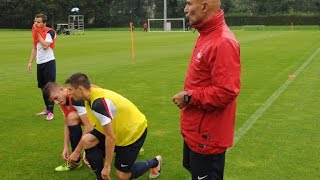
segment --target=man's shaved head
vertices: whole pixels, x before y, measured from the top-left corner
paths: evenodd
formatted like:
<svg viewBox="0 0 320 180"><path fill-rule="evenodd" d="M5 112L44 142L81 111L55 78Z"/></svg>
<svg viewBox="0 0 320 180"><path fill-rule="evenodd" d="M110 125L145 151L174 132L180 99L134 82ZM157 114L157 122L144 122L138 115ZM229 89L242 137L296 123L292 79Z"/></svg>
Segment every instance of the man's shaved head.
<svg viewBox="0 0 320 180"><path fill-rule="evenodd" d="M184 11L186 15L186 16L189 20L190 25L195 25L200 23L205 22L210 19L213 15L219 13L221 5L220 0L186 0L186 5Z"/></svg>

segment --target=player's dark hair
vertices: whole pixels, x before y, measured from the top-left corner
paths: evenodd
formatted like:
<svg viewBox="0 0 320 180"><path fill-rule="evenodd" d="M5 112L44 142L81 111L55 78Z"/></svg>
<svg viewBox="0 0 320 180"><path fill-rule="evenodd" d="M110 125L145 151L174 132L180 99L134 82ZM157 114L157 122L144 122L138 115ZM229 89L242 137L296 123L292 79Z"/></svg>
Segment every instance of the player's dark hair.
<svg viewBox="0 0 320 180"><path fill-rule="evenodd" d="M89 78L85 74L78 72L79 73L75 73L70 76L65 82L65 84L68 84L75 88L78 88L80 86L84 87L86 89L90 89L91 85L90 84Z"/></svg>
<svg viewBox="0 0 320 180"><path fill-rule="evenodd" d="M41 18L43 23L46 23L47 21L48 20L46 15L41 13L39 14L38 14L34 17L39 18Z"/></svg>
<svg viewBox="0 0 320 180"><path fill-rule="evenodd" d="M53 90L60 87L59 86L57 83L53 82L49 82L43 87L45 88L42 88L43 95L45 99L49 99L51 95Z"/></svg>

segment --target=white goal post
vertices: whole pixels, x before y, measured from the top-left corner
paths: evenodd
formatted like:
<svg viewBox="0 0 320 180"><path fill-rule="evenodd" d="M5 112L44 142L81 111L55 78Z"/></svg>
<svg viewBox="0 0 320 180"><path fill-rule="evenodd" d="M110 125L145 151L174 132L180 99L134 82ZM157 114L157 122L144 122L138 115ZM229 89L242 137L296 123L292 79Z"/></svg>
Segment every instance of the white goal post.
<svg viewBox="0 0 320 180"><path fill-rule="evenodd" d="M166 19L148 19L148 31L151 32L182 32L186 31L185 23L185 19L183 18L168 18Z"/></svg>

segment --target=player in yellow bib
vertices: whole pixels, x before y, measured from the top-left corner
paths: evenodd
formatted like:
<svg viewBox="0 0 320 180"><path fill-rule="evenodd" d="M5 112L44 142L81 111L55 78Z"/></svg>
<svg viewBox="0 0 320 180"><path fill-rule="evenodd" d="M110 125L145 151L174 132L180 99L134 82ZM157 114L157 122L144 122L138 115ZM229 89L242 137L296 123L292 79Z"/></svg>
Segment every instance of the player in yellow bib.
<svg viewBox="0 0 320 180"><path fill-rule="evenodd" d="M83 136L81 140L85 149L86 156L92 169L95 173L98 180L105 179L110 179L111 163L115 152L115 159L114 164L116 168L116 174L119 179L123 180L136 178L142 175L150 169L151 169L149 177L154 179L160 175L162 159L159 155L150 160L142 162L135 162L147 135L147 121L145 115L130 101L124 97L112 91L92 86L87 76L82 73L75 73L68 78L65 83L75 100L82 100L86 101L86 106L92 110L92 112L99 122L103 130L96 128L89 133Z"/></svg>

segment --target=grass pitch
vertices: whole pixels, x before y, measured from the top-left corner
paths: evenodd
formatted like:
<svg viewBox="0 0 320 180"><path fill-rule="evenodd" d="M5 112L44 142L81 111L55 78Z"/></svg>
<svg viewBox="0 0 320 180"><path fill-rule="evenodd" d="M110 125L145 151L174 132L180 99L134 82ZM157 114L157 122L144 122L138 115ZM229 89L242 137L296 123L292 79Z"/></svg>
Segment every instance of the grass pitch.
<svg viewBox="0 0 320 180"><path fill-rule="evenodd" d="M197 33L151 33L135 32L135 59L131 60L131 51L130 32L87 31L84 35L58 36L56 48L57 70L57 80L61 85L71 73L78 72L86 73L94 84L116 91L134 102L147 117L149 128L148 136L144 145L145 153L139 160L149 159L158 154L162 155L164 160L163 169L160 179L169 180L175 179L182 180L189 179L190 175L182 167L182 140L179 128L179 111L171 101L171 97L182 90L186 70ZM318 109L320 100L319 92L320 60L320 53L317 53L309 64L262 114L231 150L227 153L225 175L225 179L320 179L320 142L319 119L320 113ZM1 58L0 75L0 94L2 102L0 109L0 169L1 179L95 179L94 174L86 167L74 171L63 173L54 172L54 168L63 163L60 156L63 146L63 119L59 108L55 106L55 120L46 123L43 117L35 117L35 113L43 109L43 104L40 92L36 85L36 65L34 64L32 73L27 73L26 68L32 44L30 31L11 31L1 30L0 35L0 54ZM242 77L242 90L238 100L236 131L240 128L266 101L306 60L320 48L320 31L236 31L235 33L241 45ZM147 174L139 179L149 179Z"/></svg>

